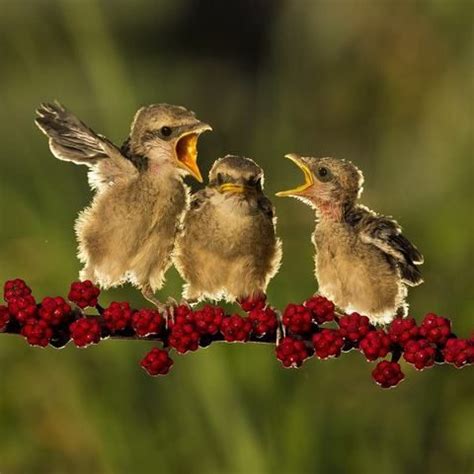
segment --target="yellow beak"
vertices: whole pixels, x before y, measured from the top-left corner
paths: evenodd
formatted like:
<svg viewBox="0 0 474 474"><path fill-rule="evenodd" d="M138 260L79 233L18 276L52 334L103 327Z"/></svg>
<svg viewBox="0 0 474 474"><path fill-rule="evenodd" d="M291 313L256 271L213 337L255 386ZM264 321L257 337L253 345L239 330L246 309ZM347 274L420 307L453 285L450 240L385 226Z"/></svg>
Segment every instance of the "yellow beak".
<svg viewBox="0 0 474 474"><path fill-rule="evenodd" d="M306 190L311 187L314 183L314 179L313 175L311 171L307 165L302 159L299 155L292 153L284 156L292 161L304 172L305 183L293 189L276 193L276 196L280 197L297 196L301 194Z"/></svg>
<svg viewBox="0 0 474 474"><path fill-rule="evenodd" d="M219 186L219 192L224 193L245 193L247 189L247 187L243 185L241 185L230 183L226 183Z"/></svg>
<svg viewBox="0 0 474 474"><path fill-rule="evenodd" d="M197 127L195 127L192 131L185 134L180 137L176 144L176 154L178 162L178 166L186 170L197 180L202 183L203 182L203 178L197 163L197 143L200 133L207 130L213 130L208 124L201 124Z"/></svg>

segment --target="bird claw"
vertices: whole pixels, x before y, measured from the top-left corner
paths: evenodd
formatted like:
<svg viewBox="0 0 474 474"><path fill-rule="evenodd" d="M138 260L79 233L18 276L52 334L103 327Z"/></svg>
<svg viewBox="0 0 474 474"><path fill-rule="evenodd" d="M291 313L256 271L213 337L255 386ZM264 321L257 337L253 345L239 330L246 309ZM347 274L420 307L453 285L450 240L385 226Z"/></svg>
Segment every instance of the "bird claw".
<svg viewBox="0 0 474 474"><path fill-rule="evenodd" d="M286 337L286 329L282 322L282 316L280 311L276 311L276 313L278 324L276 332L276 346L278 346L282 338Z"/></svg>

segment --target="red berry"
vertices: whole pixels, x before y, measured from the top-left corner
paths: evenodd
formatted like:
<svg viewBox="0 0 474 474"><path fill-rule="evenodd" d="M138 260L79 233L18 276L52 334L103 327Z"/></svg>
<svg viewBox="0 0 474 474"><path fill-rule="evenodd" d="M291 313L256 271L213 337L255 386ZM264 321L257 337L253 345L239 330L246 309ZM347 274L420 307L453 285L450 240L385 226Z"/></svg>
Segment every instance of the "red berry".
<svg viewBox="0 0 474 474"><path fill-rule="evenodd" d="M8 305L8 309L11 315L13 316L22 324L26 323L27 320L37 317L37 308L35 300L30 294L25 296L13 297L9 300Z"/></svg>
<svg viewBox="0 0 474 474"><path fill-rule="evenodd" d="M434 365L436 353L435 347L426 339L420 339L418 340L412 340L407 342L404 347L404 351L403 356L406 361L414 365L416 369L421 370L428 368Z"/></svg>
<svg viewBox="0 0 474 474"><path fill-rule="evenodd" d="M333 320L335 315L334 314L335 307L333 303L325 297L321 296L313 296L304 303L304 306L308 308L312 311L314 320L319 324Z"/></svg>
<svg viewBox="0 0 474 474"><path fill-rule="evenodd" d="M339 357L341 353L344 343L344 339L341 335L339 330L333 329L323 329L323 330L313 335L312 338L313 345L317 356L321 359L325 359L333 357Z"/></svg>
<svg viewBox="0 0 474 474"><path fill-rule="evenodd" d="M372 376L376 383L380 385L383 388L388 388L393 387L397 385L404 379L404 375L399 364L396 362L392 362L385 360L378 362L376 366L372 372Z"/></svg>
<svg viewBox="0 0 474 474"><path fill-rule="evenodd" d="M447 341L445 346L443 350L443 355L446 362L452 364L458 368L474 363L474 340L466 339L451 338L447 340Z"/></svg>
<svg viewBox="0 0 474 474"><path fill-rule="evenodd" d="M169 343L177 352L182 353L189 351L195 351L199 348L200 335L195 325L192 310L185 306L178 306L175 311L174 321L170 321L170 328Z"/></svg>
<svg viewBox="0 0 474 474"><path fill-rule="evenodd" d="M106 327L113 332L123 330L130 326L131 321L133 312L129 305L129 303L125 302L112 302L109 307L104 310L103 315Z"/></svg>
<svg viewBox="0 0 474 474"><path fill-rule="evenodd" d="M424 337L433 343L437 344L444 345L448 339L451 333L451 322L447 319L443 317L438 316L432 313L428 313L425 317L419 329L420 335Z"/></svg>
<svg viewBox="0 0 474 474"><path fill-rule="evenodd" d="M397 317L391 323L388 332L388 334L392 342L400 344L402 347L409 341L417 338L419 334L419 329L414 318L410 317L405 318Z"/></svg>
<svg viewBox="0 0 474 474"><path fill-rule="evenodd" d="M4 305L0 305L0 332L4 330L9 322L10 320L10 314L7 307Z"/></svg>
<svg viewBox="0 0 474 474"><path fill-rule="evenodd" d="M65 319L71 312L71 307L65 301L62 297L45 297L42 301L38 312L40 318L50 325L53 326L61 324Z"/></svg>
<svg viewBox="0 0 474 474"><path fill-rule="evenodd" d="M132 317L132 326L136 334L140 337L145 337L151 334L158 334L162 331L164 324L164 320L158 311L146 308L144 308L135 312Z"/></svg>
<svg viewBox="0 0 474 474"><path fill-rule="evenodd" d="M85 347L91 344L96 344L100 342L101 334L101 329L99 321L97 318L81 318L71 323L69 327L71 335L71 337L76 345L76 346L81 347Z"/></svg>
<svg viewBox="0 0 474 474"><path fill-rule="evenodd" d="M231 316L224 318L221 325L221 332L227 342L243 342L247 340L250 334L252 327L252 323L248 318L244 318L236 314Z"/></svg>
<svg viewBox="0 0 474 474"><path fill-rule="evenodd" d="M264 309L266 305L266 295L262 294L252 296L248 297L239 299L238 301L243 311L248 312L257 309Z"/></svg>
<svg viewBox="0 0 474 474"><path fill-rule="evenodd" d="M355 312L353 314L347 315L342 316L339 320L340 331L342 336L353 343L357 343L367 335L372 329L369 320L366 316L362 316Z"/></svg>
<svg viewBox="0 0 474 474"><path fill-rule="evenodd" d="M305 359L309 357L309 351L304 341L297 339L293 337L288 336L281 339L281 340L276 348L276 357L280 360L284 367L288 368L292 367L294 368L299 367L304 363Z"/></svg>
<svg viewBox="0 0 474 474"><path fill-rule="evenodd" d="M371 331L360 341L359 346L360 350L364 353L365 356L368 361L374 361L378 358L382 358L386 356L390 350L390 346L391 342L389 336L382 329L378 330Z"/></svg>
<svg viewBox="0 0 474 474"><path fill-rule="evenodd" d="M146 355L141 361L140 364L146 371L150 376L167 375L170 369L173 364L173 360L169 356L168 351L154 347L150 352L149 351Z"/></svg>
<svg viewBox="0 0 474 474"><path fill-rule="evenodd" d="M195 326L198 332L202 335L212 335L216 334L219 330L221 326L222 322L224 318L224 312L222 308L206 305L201 309L194 312L193 317Z"/></svg>
<svg viewBox="0 0 474 474"><path fill-rule="evenodd" d="M53 330L47 322L43 320L30 319L26 323L21 329L21 333L27 340L30 345L35 346L39 346L44 347L48 345L53 335Z"/></svg>
<svg viewBox="0 0 474 474"><path fill-rule="evenodd" d="M293 304L289 304L285 309L282 320L284 326L285 326L294 334L303 334L307 333L311 331L312 323L312 311L308 308L302 305Z"/></svg>
<svg viewBox="0 0 474 474"><path fill-rule="evenodd" d="M23 297L31 295L31 289L27 285L24 280L20 279L10 280L5 282L4 287L4 299L7 303L11 300L19 297Z"/></svg>
<svg viewBox="0 0 474 474"><path fill-rule="evenodd" d="M93 307L97 305L98 301L98 297L100 293L100 289L93 284L89 279L84 281L77 281L72 283L70 289L68 296L68 299L72 302L76 304L81 308L89 307Z"/></svg>
<svg viewBox="0 0 474 474"><path fill-rule="evenodd" d="M263 309L254 309L249 312L248 317L249 321L252 323L253 329L254 334L258 336L262 336L268 333L272 333L276 331L278 323L275 311L271 307L267 307Z"/></svg>

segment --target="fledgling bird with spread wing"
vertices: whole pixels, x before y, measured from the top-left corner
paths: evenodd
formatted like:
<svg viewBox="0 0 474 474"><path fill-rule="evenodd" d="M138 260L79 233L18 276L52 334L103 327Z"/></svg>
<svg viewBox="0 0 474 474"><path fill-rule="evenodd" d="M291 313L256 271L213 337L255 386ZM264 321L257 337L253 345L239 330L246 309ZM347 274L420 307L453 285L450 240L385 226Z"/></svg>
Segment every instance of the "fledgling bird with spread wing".
<svg viewBox="0 0 474 474"><path fill-rule="evenodd" d="M183 223L183 230L177 240L175 259L175 265L186 283L184 288L183 297L190 302L206 298L232 301L247 297L255 297L265 293L268 283L278 270L281 259L281 244L275 233L276 220L272 204L263 191L263 170L251 159L238 156L228 155L214 162L210 172L208 186L194 195Z"/></svg>
<svg viewBox="0 0 474 474"><path fill-rule="evenodd" d="M188 190L182 179L185 174L191 174L202 183L202 178L198 167L196 146L199 135L212 127L196 119L194 113L180 106L160 104L143 107L136 113L128 139L120 149L106 138L96 133L58 103L41 105L37 111L36 124L48 138L51 151L59 159L89 166L89 183L96 193L90 206L81 212L75 225L79 246L79 258L85 265L80 274L81 279L90 279L104 288L112 287L128 281L140 289L145 297L163 309L163 305L154 297L154 292L162 286L165 273L171 264L171 256L178 228L188 205Z"/></svg>
<svg viewBox="0 0 474 474"><path fill-rule="evenodd" d="M285 155L304 172L305 183L294 189L277 193L277 195L296 197L314 208L317 216L316 226L312 239L316 249L315 264L315 274L318 281L320 294L330 299L341 309L346 312L355 311L368 316L372 323L388 323L398 314L405 314L407 307L405 300L407 293L406 285L417 286L423 282L418 266L423 263L423 257L413 244L408 241L401 232L401 228L396 221L388 217L377 214L366 207L356 202L362 191L363 176L360 170L350 162L333 158L321 158L305 157L295 154Z"/></svg>

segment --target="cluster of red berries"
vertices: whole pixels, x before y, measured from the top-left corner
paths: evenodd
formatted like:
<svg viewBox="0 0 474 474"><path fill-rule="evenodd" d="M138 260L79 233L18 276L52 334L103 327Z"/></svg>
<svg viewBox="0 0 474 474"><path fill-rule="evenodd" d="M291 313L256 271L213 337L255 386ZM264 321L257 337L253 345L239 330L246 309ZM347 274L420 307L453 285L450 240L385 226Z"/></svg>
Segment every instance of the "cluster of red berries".
<svg viewBox="0 0 474 474"><path fill-rule="evenodd" d="M368 332L366 336L360 341L359 346L360 349L363 353L368 361L374 361L379 358L383 358L389 353L391 344L390 338L386 332L382 330L375 330Z"/></svg>
<svg viewBox="0 0 474 474"><path fill-rule="evenodd" d="M383 388L389 388L394 387L400 383L404 379L404 375L399 364L394 361L383 360L377 364L375 368L372 372L372 376L376 383L377 383Z"/></svg>
<svg viewBox="0 0 474 474"><path fill-rule="evenodd" d="M140 364L147 372L150 376L167 375L170 369L173 364L173 360L169 356L168 350L160 349L155 347L141 360Z"/></svg>
<svg viewBox="0 0 474 474"><path fill-rule="evenodd" d="M369 332L374 329L370 324L368 317L362 316L355 312L349 315L345 315L340 318L338 322L342 336L352 343L356 344L362 340Z"/></svg>
<svg viewBox="0 0 474 474"><path fill-rule="evenodd" d="M366 316L355 313L340 316L336 314L334 304L322 296L315 296L300 304L289 304L283 312L280 332L277 312L267 304L265 296L259 295L238 301L242 310L247 313L246 318L237 314L227 315L221 307L207 305L195 311L183 304L172 309L167 326L165 317L154 309L133 310L127 302L114 302L104 309L98 305L99 289L90 281L72 283L67 301L61 297L46 297L37 304L28 285L21 279L6 281L4 288L5 305L0 305L0 332L10 332L22 334L30 345L62 347L71 339L77 347L86 347L108 337L144 338L163 342L164 348L153 348L139 363L152 376L168 374L173 362L169 355L169 347L180 353L194 351L215 341L238 342L254 341L271 343L276 341L276 355L285 368L299 367L314 354L319 359L338 358L344 351L359 350L368 361L379 361L372 372L373 379L384 388L396 386L405 378L398 361L401 357L418 370L424 370L438 363L447 363L459 368L474 364L474 335L465 339L458 338L452 333L451 322L446 318L428 313L419 326L412 317L394 319L386 329L375 328ZM87 307L96 307L100 316L85 316L81 310ZM383 359L390 355L391 360Z"/></svg>
<svg viewBox="0 0 474 474"><path fill-rule="evenodd" d="M339 330L335 329L326 329L326 328L319 332L318 332L313 335L312 340L316 355L321 359L325 359L333 357L338 357L341 355L342 349L344 345L344 338Z"/></svg>
<svg viewBox="0 0 474 474"><path fill-rule="evenodd" d="M215 336L219 333L226 342L245 342L250 336L252 329L252 321L237 314L227 316L221 308L208 305L199 310L195 311L186 306L180 305L174 310L174 318L170 323L170 332L168 342L177 352L183 353L197 350L203 336Z"/></svg>
<svg viewBox="0 0 474 474"><path fill-rule="evenodd" d="M89 280L83 281L78 281L71 284L70 290L68 296L69 301L73 302L82 309L89 307L95 307L98 303L98 298L100 294L100 290Z"/></svg>
<svg viewBox="0 0 474 474"><path fill-rule="evenodd" d="M129 303L125 302L113 302L103 311L103 315L104 321L106 326L112 333L125 330L130 326L132 319L133 312L129 305Z"/></svg>
<svg viewBox="0 0 474 474"><path fill-rule="evenodd" d="M159 312L155 310L145 308L134 312L132 318L132 327L138 337L146 337L150 335L156 335L161 334L164 328L164 324L165 320Z"/></svg>
<svg viewBox="0 0 474 474"><path fill-rule="evenodd" d="M86 347L92 344L96 344L100 342L101 336L101 327L99 322L97 318L80 318L75 321L69 326L71 337L75 344L79 347Z"/></svg>
<svg viewBox="0 0 474 474"><path fill-rule="evenodd" d="M301 366L305 360L310 356L310 352L304 340L289 336L287 336L282 338L276 348L276 353L277 357L282 363L284 367L290 368L296 368Z"/></svg>
<svg viewBox="0 0 474 474"><path fill-rule="evenodd" d="M335 307L333 302L324 297L317 295L319 296L314 296L307 300L304 304L304 306L312 311L312 315L314 320L317 324L322 324L334 320L335 316Z"/></svg>
<svg viewBox="0 0 474 474"><path fill-rule="evenodd" d="M282 320L284 327L289 330L292 334L301 334L299 335L310 333L312 328L313 322L313 316L312 311L303 305L293 304L289 304L285 309Z"/></svg>
<svg viewBox="0 0 474 474"><path fill-rule="evenodd" d="M266 307L261 309L255 309L251 310L248 314L248 318L252 325L253 329L253 333L257 336L263 336L267 334L272 334L276 332L278 325L278 321L276 313L272 307Z"/></svg>

